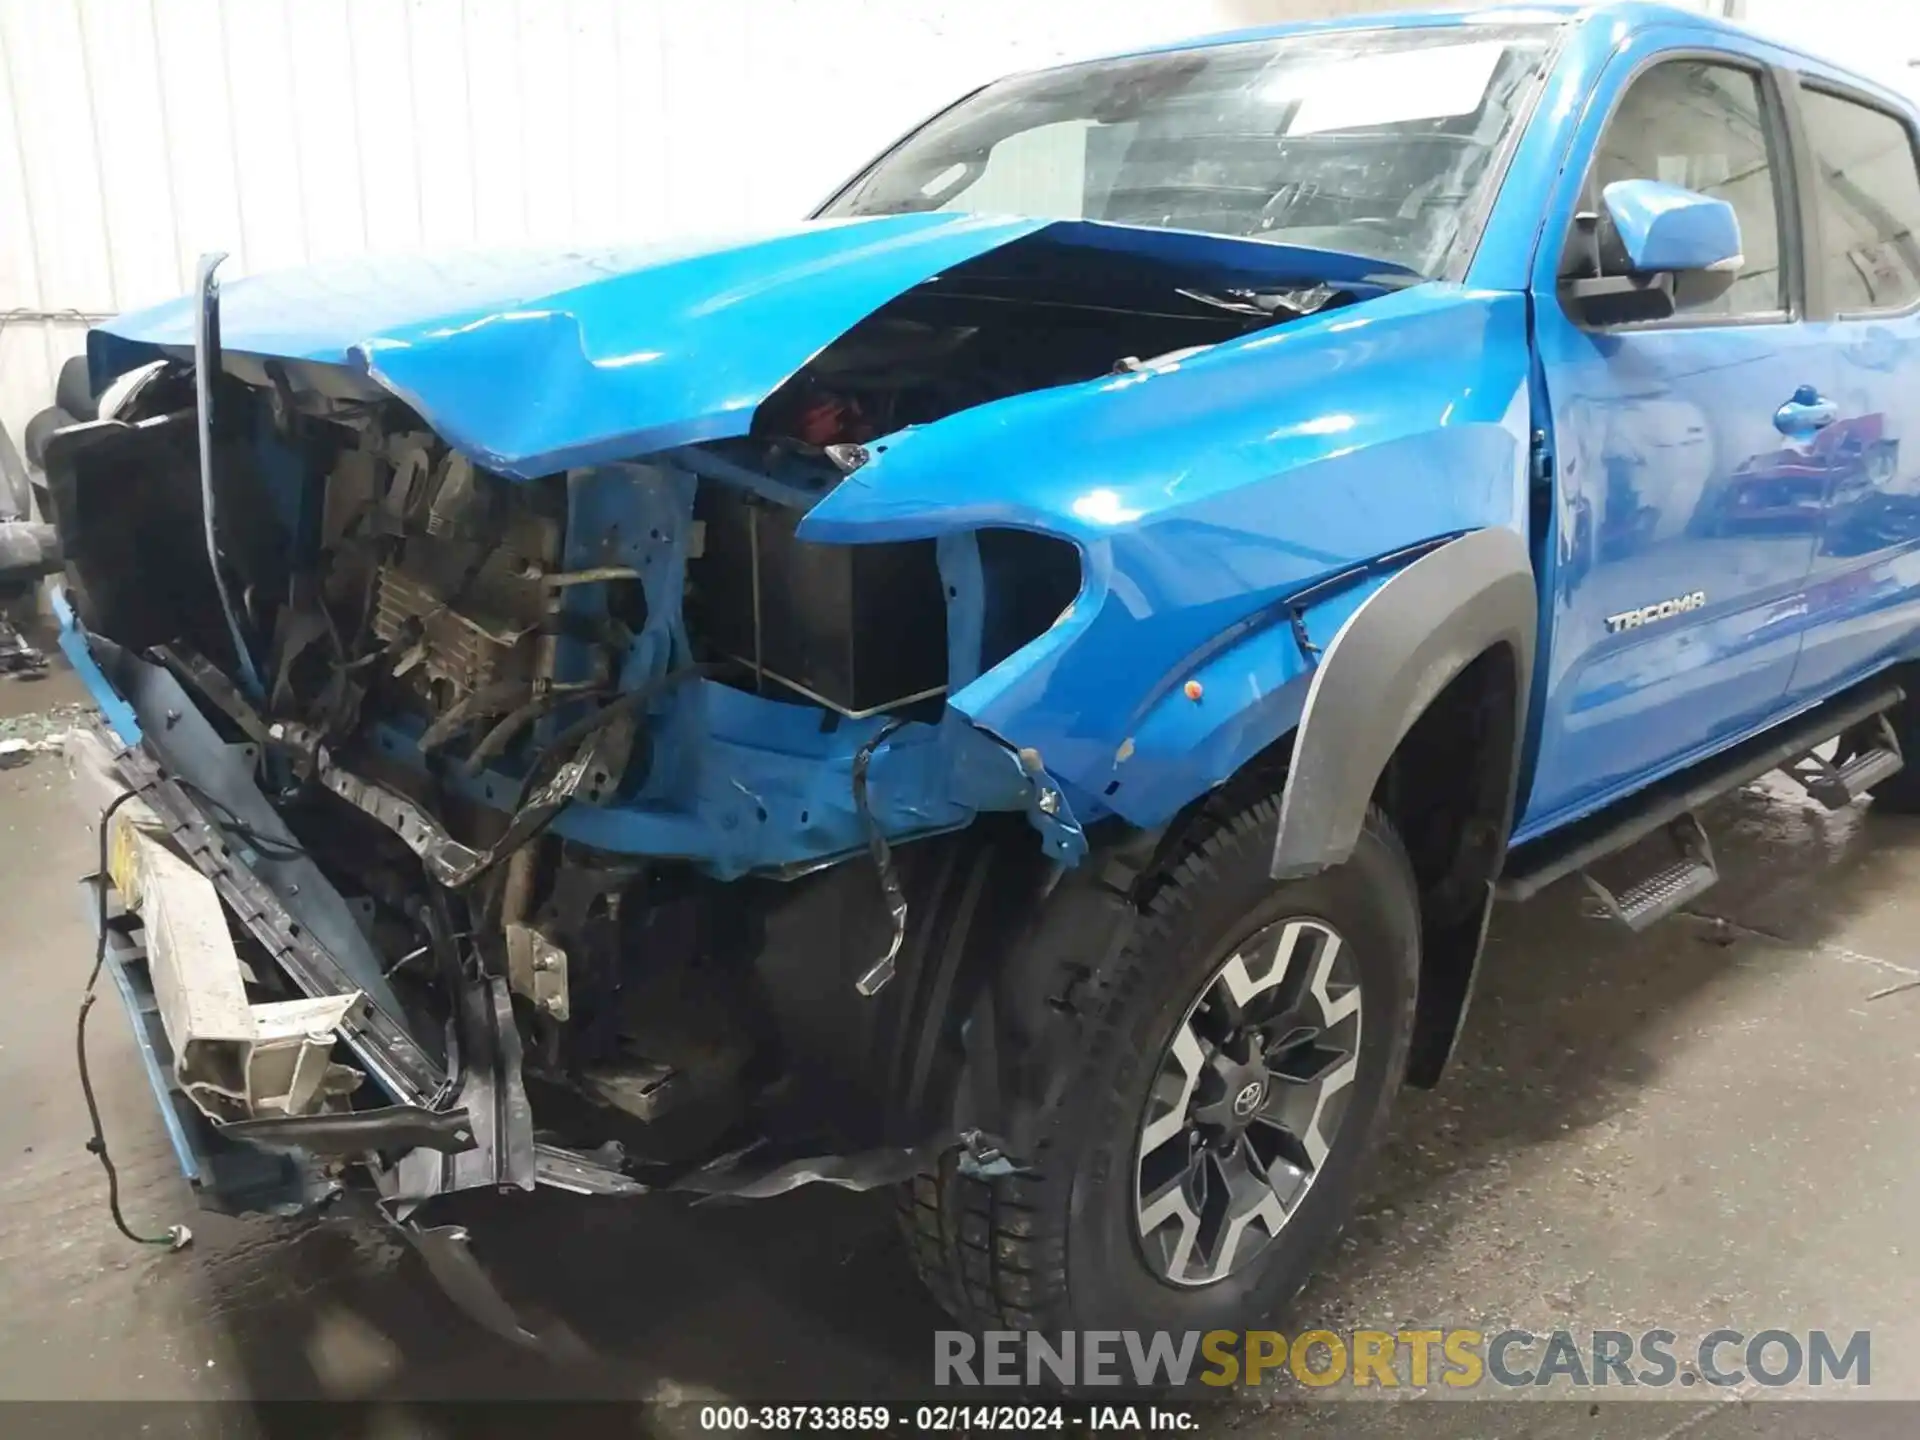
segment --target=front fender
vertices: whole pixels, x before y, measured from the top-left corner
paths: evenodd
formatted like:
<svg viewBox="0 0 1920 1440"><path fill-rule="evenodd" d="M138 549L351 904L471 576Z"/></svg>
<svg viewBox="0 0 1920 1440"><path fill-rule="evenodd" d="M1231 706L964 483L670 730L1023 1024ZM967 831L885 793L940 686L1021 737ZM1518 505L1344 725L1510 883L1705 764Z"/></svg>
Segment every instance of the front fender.
<svg viewBox="0 0 1920 1440"><path fill-rule="evenodd" d="M1524 297L1429 283L1274 328L1164 365L995 402L875 442L870 460L804 517L803 540L866 544L1008 526L1070 539L1082 553L1081 593L1050 629L950 696L952 708L1017 746L1038 751L1049 772L1071 788L1083 819L1110 812L1139 827L1161 824L1291 728L1304 708L1311 663L1293 636L1287 597L1388 554L1488 526L1523 530L1529 428ZM1325 646L1366 592L1330 597L1307 621L1313 643Z"/></svg>
<svg viewBox="0 0 1920 1440"><path fill-rule="evenodd" d="M1488 649L1505 644L1513 653L1515 681L1515 737L1524 733L1537 624L1537 597L1528 544L1518 531L1493 528L1460 536L1422 556L1376 589L1348 618L1317 666L1297 733L1281 809L1272 872L1275 878L1297 877L1346 861L1356 843L1378 781L1404 736L1450 681ZM1510 812L1518 758L1518 746L1506 762L1506 806Z"/></svg>

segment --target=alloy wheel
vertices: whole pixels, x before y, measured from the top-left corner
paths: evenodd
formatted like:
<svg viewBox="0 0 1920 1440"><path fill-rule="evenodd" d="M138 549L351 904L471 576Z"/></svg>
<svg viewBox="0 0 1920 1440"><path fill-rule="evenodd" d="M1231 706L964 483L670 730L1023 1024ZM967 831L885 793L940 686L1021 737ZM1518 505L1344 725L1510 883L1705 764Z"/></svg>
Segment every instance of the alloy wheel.
<svg viewBox="0 0 1920 1440"><path fill-rule="evenodd" d="M1172 1033L1155 1073L1139 1135L1136 1170L1136 1221L1144 1255L1159 1278L1182 1287L1213 1284L1247 1267L1278 1236L1324 1165L1344 1116L1357 1068L1362 1021L1361 992L1353 956L1332 927L1317 918L1292 918L1267 926L1243 942L1215 971Z"/></svg>

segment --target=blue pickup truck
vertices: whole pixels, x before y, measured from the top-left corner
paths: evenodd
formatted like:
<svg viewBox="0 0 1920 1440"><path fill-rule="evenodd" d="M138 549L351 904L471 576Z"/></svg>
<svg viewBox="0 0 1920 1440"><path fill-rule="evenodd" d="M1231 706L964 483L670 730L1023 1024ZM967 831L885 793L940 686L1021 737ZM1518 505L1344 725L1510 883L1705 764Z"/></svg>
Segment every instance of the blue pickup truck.
<svg viewBox="0 0 1920 1440"><path fill-rule="evenodd" d="M471 1187L767 1196L809 1182L894 1190L914 1263L943 1305L976 1326L1231 1327L1286 1300L1339 1226L1398 1086L1437 1080L1466 1010L1491 906L1578 875L1602 918L1641 929L1715 882L1704 801L1781 768L1819 804L1912 808L1910 669L1920 645L1920 245L1914 109L1881 86L1695 13L1624 4L1340 21L1214 38L1003 79L957 101L883 153L802 224L720 243L344 264L221 284L211 256L194 295L95 328L86 355L99 416L44 429L45 483L65 559L61 641L103 712L71 761L101 827L100 951L127 1000L180 1161L207 1206L287 1212L376 1204L495 1328L523 1335L437 1202Z"/></svg>

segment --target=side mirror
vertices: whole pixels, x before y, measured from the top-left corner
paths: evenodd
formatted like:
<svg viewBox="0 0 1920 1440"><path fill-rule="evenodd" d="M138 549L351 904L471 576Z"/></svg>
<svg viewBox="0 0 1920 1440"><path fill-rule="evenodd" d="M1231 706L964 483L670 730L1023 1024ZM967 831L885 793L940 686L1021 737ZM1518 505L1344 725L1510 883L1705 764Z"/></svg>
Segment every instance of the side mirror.
<svg viewBox="0 0 1920 1440"><path fill-rule="evenodd" d="M1626 272L1571 280L1564 286L1569 306L1589 324L1618 324L1669 318L1676 311L1676 290L1682 288L1694 304L1726 292L1744 264L1738 218L1729 203L1663 182L1641 179L1612 182L1602 193L1615 263L1607 267Z"/></svg>
<svg viewBox="0 0 1920 1440"><path fill-rule="evenodd" d="M1707 271L1737 274L1744 264L1738 219L1730 203L1662 182L1634 178L1610 184L1603 191L1603 201L1633 272L1641 274Z"/></svg>

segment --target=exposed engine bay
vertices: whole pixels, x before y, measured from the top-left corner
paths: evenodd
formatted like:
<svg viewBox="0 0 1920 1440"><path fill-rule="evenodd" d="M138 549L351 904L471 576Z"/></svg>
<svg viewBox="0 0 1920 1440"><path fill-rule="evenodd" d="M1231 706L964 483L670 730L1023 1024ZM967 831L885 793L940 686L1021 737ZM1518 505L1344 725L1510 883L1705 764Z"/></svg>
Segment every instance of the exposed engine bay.
<svg viewBox="0 0 1920 1440"><path fill-rule="evenodd" d="M315 1069L245 1032L274 1065L270 1104L191 1069L191 1036L168 1034L179 1079L221 1135L290 1158L275 1205L302 1209L329 1195L341 1162L360 1163L395 1213L473 1185L764 1194L813 1179L863 1187L898 1179L959 1143L983 1166L1001 1153L964 1078L989 1024L975 1015L996 937L1026 926L1086 848L1099 797L1066 795L1040 756L972 725L947 699L1049 630L1081 591L1081 554L1061 537L985 524L961 536L844 546L800 539L799 520L904 429L1049 387L1118 381L1354 297L1326 284L1245 289L1140 256L1013 244L942 271L860 320L762 400L741 433L524 479L449 443L400 399L343 370L219 351L217 325L147 378L116 416L64 430L49 447L48 475L67 565L70 630L126 705L84 767L142 801L125 822L195 868L230 915L234 961L263 1037L286 1004L353 995ZM192 977L154 975L162 1012Z"/></svg>
<svg viewBox="0 0 1920 1440"><path fill-rule="evenodd" d="M1171 283L1162 265L1138 257L1104 257L1101 264L1043 247L1011 246L950 270L894 300L828 347L761 406L757 431L815 446L863 441L1007 396L1165 363L1283 320L1341 306L1353 297L1326 285L1252 290Z"/></svg>

